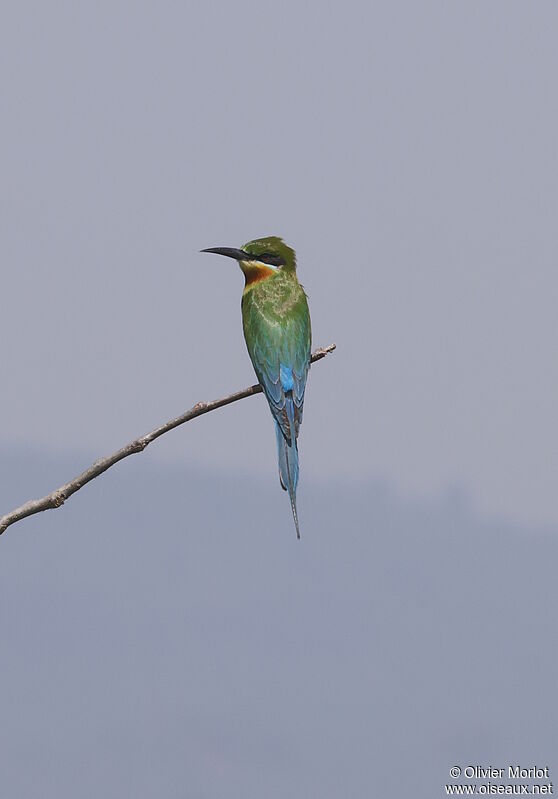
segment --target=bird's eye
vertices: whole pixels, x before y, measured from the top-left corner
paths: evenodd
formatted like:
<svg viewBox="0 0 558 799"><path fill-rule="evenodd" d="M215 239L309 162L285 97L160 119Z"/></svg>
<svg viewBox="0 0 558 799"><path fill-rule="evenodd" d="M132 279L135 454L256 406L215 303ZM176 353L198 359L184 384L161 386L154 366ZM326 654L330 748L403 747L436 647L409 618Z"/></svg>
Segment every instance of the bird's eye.
<svg viewBox="0 0 558 799"><path fill-rule="evenodd" d="M270 253L264 253L257 257L262 262L268 264L272 266L280 267L285 265L285 261L281 256Z"/></svg>

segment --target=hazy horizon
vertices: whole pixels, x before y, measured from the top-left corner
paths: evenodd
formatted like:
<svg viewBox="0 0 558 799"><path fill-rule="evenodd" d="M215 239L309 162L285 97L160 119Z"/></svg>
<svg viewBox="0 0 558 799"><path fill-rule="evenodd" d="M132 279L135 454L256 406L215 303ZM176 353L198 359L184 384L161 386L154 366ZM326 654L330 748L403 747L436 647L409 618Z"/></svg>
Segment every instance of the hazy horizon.
<svg viewBox="0 0 558 799"><path fill-rule="evenodd" d="M558 549L557 530L486 519L456 496L432 501L410 501L379 481L357 486L302 482L300 496L302 540L297 543L284 493L264 474L248 481L229 472L198 474L195 467L164 466L149 457L149 449L93 481L58 510L40 514L8 529L0 539L0 622L3 644L1 755L4 793L23 799L44 798L135 795L260 797L361 795L364 791L423 799L442 794L452 765L541 765L556 770L557 698L555 688L556 637L552 634L558 589L554 575ZM12 450L0 468L0 504L9 506L23 484L46 487L79 468L78 459Z"/></svg>

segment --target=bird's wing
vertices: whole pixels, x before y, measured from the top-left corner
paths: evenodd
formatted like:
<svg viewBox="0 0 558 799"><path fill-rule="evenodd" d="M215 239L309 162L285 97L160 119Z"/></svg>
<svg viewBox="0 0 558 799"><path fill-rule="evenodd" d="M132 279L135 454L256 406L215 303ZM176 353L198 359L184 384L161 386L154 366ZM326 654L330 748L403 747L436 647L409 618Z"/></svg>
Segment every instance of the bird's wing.
<svg viewBox="0 0 558 799"><path fill-rule="evenodd" d="M299 304L284 318L279 321L265 316L258 308L247 309L245 320L245 335L249 353L255 370L270 406L272 413L289 443L298 436L299 427L302 420L305 387L310 361L310 348L311 340L310 321L305 296L304 301Z"/></svg>

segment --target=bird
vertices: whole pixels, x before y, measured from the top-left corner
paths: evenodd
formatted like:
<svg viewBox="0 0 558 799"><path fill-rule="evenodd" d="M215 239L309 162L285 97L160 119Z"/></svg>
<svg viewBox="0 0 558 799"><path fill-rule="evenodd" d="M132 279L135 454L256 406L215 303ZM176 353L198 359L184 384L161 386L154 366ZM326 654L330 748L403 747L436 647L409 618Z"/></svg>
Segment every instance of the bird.
<svg viewBox="0 0 558 799"><path fill-rule="evenodd" d="M278 236L269 236L251 240L239 249L228 247L211 247L200 251L228 257L237 261L244 275L245 283L241 303L243 330L249 356L275 422L280 482L282 488L288 492L297 536L300 540L300 530L296 501L299 467L297 440L302 419L305 390L311 358L311 324L307 296L297 277L295 251Z"/></svg>

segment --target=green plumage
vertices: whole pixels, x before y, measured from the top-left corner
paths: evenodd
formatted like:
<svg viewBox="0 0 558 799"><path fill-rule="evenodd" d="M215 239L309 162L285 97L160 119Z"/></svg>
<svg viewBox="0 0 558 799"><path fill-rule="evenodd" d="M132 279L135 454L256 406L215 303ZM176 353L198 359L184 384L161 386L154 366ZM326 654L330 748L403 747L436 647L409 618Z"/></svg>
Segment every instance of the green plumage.
<svg viewBox="0 0 558 799"><path fill-rule="evenodd" d="M294 251L278 237L267 237L251 241L241 249L226 247L216 247L204 250L236 259L245 276L245 287L242 298L242 314L244 334L250 358L269 404L276 426L280 481L283 488L288 491L297 534L300 538L296 502L296 492L299 473L297 439L302 420L305 386L310 363L311 329L309 312L306 295L296 276L296 257Z"/></svg>
<svg viewBox="0 0 558 799"><path fill-rule="evenodd" d="M273 414L278 422L287 441L291 443L292 437L287 413L285 391L281 381L281 366L292 368L295 434L296 439L302 419L304 392L310 357L311 336L310 319L306 295L293 272L278 271L269 277L247 286L242 298L242 314L244 334L249 354L259 380L264 388Z"/></svg>

